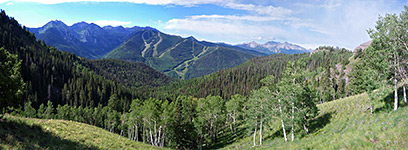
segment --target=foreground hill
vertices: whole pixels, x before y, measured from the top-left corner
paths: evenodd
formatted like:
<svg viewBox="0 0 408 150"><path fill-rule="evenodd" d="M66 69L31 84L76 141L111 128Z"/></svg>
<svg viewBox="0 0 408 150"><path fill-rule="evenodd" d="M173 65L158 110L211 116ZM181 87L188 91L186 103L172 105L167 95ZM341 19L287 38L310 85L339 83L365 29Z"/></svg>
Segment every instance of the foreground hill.
<svg viewBox="0 0 408 150"><path fill-rule="evenodd" d="M0 149L164 149L133 141L126 138L107 131L101 128L81 123L71 121L47 119L39 119L19 117L6 114L0 120Z"/></svg>
<svg viewBox="0 0 408 150"><path fill-rule="evenodd" d="M312 120L310 129L311 133L306 136L302 130L295 133L296 138L294 142L284 142L282 129L278 120L273 123L268 130L269 134L264 136L264 141L262 146L253 147L252 137L247 137L222 149L312 149L406 149L408 146L407 137L408 139L408 119L406 116L408 109L405 105L395 112L383 102L375 102L376 111L372 116L367 108L370 104L368 96L366 93L349 97L318 105L320 111L318 116ZM391 92L390 94L391 98L393 96Z"/></svg>
<svg viewBox="0 0 408 150"><path fill-rule="evenodd" d="M184 79L194 78L214 72L224 68L228 68L236 66L256 56L262 55L262 53L258 53L248 50L244 51L240 48L202 41L197 41L194 37L184 38L166 34L154 29L143 29L143 30L133 33L129 39L115 49L108 53L104 58L112 58L138 62L144 62L152 67L173 77Z"/></svg>

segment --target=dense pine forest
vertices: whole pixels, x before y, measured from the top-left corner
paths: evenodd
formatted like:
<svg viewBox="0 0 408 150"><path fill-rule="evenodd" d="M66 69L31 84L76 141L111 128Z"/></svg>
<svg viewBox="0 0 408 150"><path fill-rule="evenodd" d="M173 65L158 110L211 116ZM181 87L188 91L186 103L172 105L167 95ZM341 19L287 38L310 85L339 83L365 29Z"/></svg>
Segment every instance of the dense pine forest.
<svg viewBox="0 0 408 150"><path fill-rule="evenodd" d="M162 87L157 88L155 92L150 96L158 96L164 98L172 93L185 94L200 98L210 95L215 95L220 96L225 99L230 99L231 95L238 94L248 96L250 95L252 90L260 88L262 86L261 79L271 75L275 76L275 84L279 81L286 66L289 61L301 61L305 63L304 69L315 70L313 75L315 79L313 84L317 87L324 83L321 87L327 87L326 91L334 90L332 93L328 92L323 93L330 93L330 96L327 95L323 98L328 101L342 97L347 96L345 81L347 77L345 75L346 71L346 67L349 63L349 59L353 52L343 49L326 46L322 46L320 52L312 55L308 53L291 55L285 54L278 54L267 56L258 57L251 60L231 69L223 69L215 73L198 78L178 82Z"/></svg>
<svg viewBox="0 0 408 150"><path fill-rule="evenodd" d="M380 106L392 107L395 112L400 107L401 93L407 105L406 91L407 67L407 35L408 6L404 10L400 15L388 14L379 18L375 28L367 30L372 40L371 45L354 53L344 48L325 46L318 47L312 53L296 54L275 54L268 56L255 57L233 68L223 69L211 74L187 80L174 79L144 64L112 59L89 60L47 45L15 20L2 10L0 17L0 46L1 70L0 97L1 122L5 122L9 115L33 118L70 120L84 123L101 128L133 141L143 142L153 146L180 149L208 149L221 148L244 139L250 139L251 145L262 148L264 140L274 140L270 137L281 138L286 143L316 134L330 117L319 119L327 109L321 107L330 105L344 98L366 93L369 100L368 106L362 109L371 110L370 114L379 113ZM22 141L1 138L0 142L15 144ZM21 147L26 149L31 147Z"/></svg>

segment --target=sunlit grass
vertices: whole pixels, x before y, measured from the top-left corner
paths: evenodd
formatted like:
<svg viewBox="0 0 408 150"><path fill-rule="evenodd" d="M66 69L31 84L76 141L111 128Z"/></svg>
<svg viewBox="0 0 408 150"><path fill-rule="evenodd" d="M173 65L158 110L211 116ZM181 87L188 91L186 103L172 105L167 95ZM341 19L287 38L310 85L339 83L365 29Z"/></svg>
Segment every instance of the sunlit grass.
<svg viewBox="0 0 408 150"><path fill-rule="evenodd" d="M13 116L6 114L0 122L0 148L7 149L160 149L160 148L129 140L126 138L97 127L81 123L71 121L38 119L19 117Z"/></svg>
<svg viewBox="0 0 408 150"><path fill-rule="evenodd" d="M299 130L295 135L295 141L286 143L284 142L281 129L278 122L272 123L270 128L266 135L262 146L257 146L253 147L253 142L251 136L238 141L224 148L225 149L406 149L408 146L408 107L401 106L397 111L393 111L386 108L383 102L377 102L375 105L378 111L371 115L367 108L370 103L367 94L362 94L318 105L320 112L319 116L312 121L313 126L312 133L305 135L303 131Z"/></svg>

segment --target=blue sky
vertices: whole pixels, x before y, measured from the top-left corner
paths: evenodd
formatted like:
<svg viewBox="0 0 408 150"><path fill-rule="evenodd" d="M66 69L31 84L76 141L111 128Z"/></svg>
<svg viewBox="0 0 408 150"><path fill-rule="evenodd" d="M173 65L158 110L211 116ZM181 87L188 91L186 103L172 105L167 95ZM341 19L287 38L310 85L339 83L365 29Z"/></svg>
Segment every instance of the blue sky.
<svg viewBox="0 0 408 150"><path fill-rule="evenodd" d="M223 42L233 44L254 41L261 43L272 40L279 41L286 41L298 44L307 48L315 48L321 45L327 45L343 47L353 49L360 44L369 40L366 30L374 27L375 23L379 16L388 13L399 13L404 10L404 5L408 5L408 1L404 0L255 0L251 1L247 0L123 0L117 1L107 0L0 0L0 8L6 11L8 15L14 17L19 23L28 27L39 27L51 20L60 20L69 25L80 21L93 22L101 26L109 25L116 26L121 25L126 27L137 26L150 26L158 29L166 33L183 36L193 36L200 40L216 42Z"/></svg>

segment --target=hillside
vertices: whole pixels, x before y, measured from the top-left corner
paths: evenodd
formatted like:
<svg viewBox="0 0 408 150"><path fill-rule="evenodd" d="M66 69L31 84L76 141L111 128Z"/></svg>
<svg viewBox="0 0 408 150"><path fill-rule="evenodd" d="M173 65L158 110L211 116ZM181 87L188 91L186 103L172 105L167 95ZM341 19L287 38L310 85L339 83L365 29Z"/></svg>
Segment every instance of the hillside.
<svg viewBox="0 0 408 150"><path fill-rule="evenodd" d="M134 86L141 86L141 83L146 83L142 85L148 87L164 85L171 81L172 79L145 65L120 61L111 61L107 60L93 61L79 57L71 53L60 51L54 47L48 46L43 42L37 40L33 33L28 32L26 28L21 26L16 20L7 16L3 10L0 16L0 47L4 47L9 52L16 55L21 62L21 75L25 84L26 92L22 98L24 100L17 103L22 104L27 101L32 101L35 107L50 100L56 105L59 104L63 105L68 104L74 106L89 106L106 105L110 97L114 94L120 98L115 103L122 104L130 103L133 98L137 98L144 93L135 92L131 87L125 86L121 83ZM126 66L126 70L122 70L121 66ZM111 73L118 71L116 76ZM124 81L131 82L133 83L124 83ZM113 68L107 69L108 66ZM128 79L123 81L120 79Z"/></svg>
<svg viewBox="0 0 408 150"><path fill-rule="evenodd" d="M175 95L191 95L198 98L205 97L209 95L220 96L225 99L229 99L231 95L238 94L248 96L250 95L252 90L257 89L263 85L259 81L269 75L274 75L278 81L284 71L288 61L293 61L302 60L306 65L306 67L319 73L315 75L317 81L323 76L328 76L338 80L332 81L332 85L339 86L339 85L343 86L343 89L337 88L337 98L345 96L346 94L343 83L345 74L345 66L349 63L349 59L353 53L344 49L342 50L330 50L313 54L314 55L306 54L274 54L269 56L255 57L235 67L218 71L201 77L177 82L155 89L151 92L144 92L146 93L150 93L149 97L158 97L164 99L175 99L176 96L170 98L167 96ZM332 73L330 75L321 73L325 70L323 69L330 69Z"/></svg>
<svg viewBox="0 0 408 150"><path fill-rule="evenodd" d="M285 143L283 137L279 121L275 121L267 130L268 134L264 136L264 141L262 146L252 147L252 137L247 137L227 146L221 149L390 149L405 149L408 145L407 139L408 137L408 119L406 115L408 111L406 104L397 111L394 111L383 102L377 102L375 105L377 109L372 116L367 108L370 103L368 96L366 93L349 97L318 105L320 115L313 119L310 134L305 135L303 131L299 131L295 133L296 138L294 142Z"/></svg>
<svg viewBox="0 0 408 150"><path fill-rule="evenodd" d="M76 55L90 59L109 58L119 59L136 62L143 62L156 69L166 74L175 78L186 79L193 78L212 73L221 69L233 67L242 63L256 56L262 56L266 54L259 52L221 43L214 43L202 41L198 41L192 37L184 38L163 33L153 28L147 27L139 27L125 28L121 26L115 27L109 26L101 27L95 24L83 22L76 23L70 26L59 20L49 22L43 26L38 28L29 28L29 31L33 32L37 38L45 42L45 44L53 46L60 50L74 53Z"/></svg>
<svg viewBox="0 0 408 150"><path fill-rule="evenodd" d="M129 140L116 134L107 131L101 128L81 123L71 121L47 119L39 119L19 117L6 114L0 120L0 148L3 149L164 149L145 144Z"/></svg>
<svg viewBox="0 0 408 150"><path fill-rule="evenodd" d="M167 76L161 72L158 71L143 63L139 62L130 62L121 60L109 59L100 59L98 60L91 60L83 61L83 65L92 70L97 74L106 77L106 78L126 86L133 87L156 87L164 85L168 85L168 84L177 80Z"/></svg>
<svg viewBox="0 0 408 150"><path fill-rule="evenodd" d="M172 77L184 79L194 78L217 71L224 68L228 68L236 66L258 55L254 52L251 53L245 52L238 48L234 48L233 46L224 46L224 44L217 44L201 41L197 41L194 37L184 38L166 34L154 29L144 29L144 30L133 33L129 39L115 49L108 53L105 57L137 62L144 62L150 66Z"/></svg>

